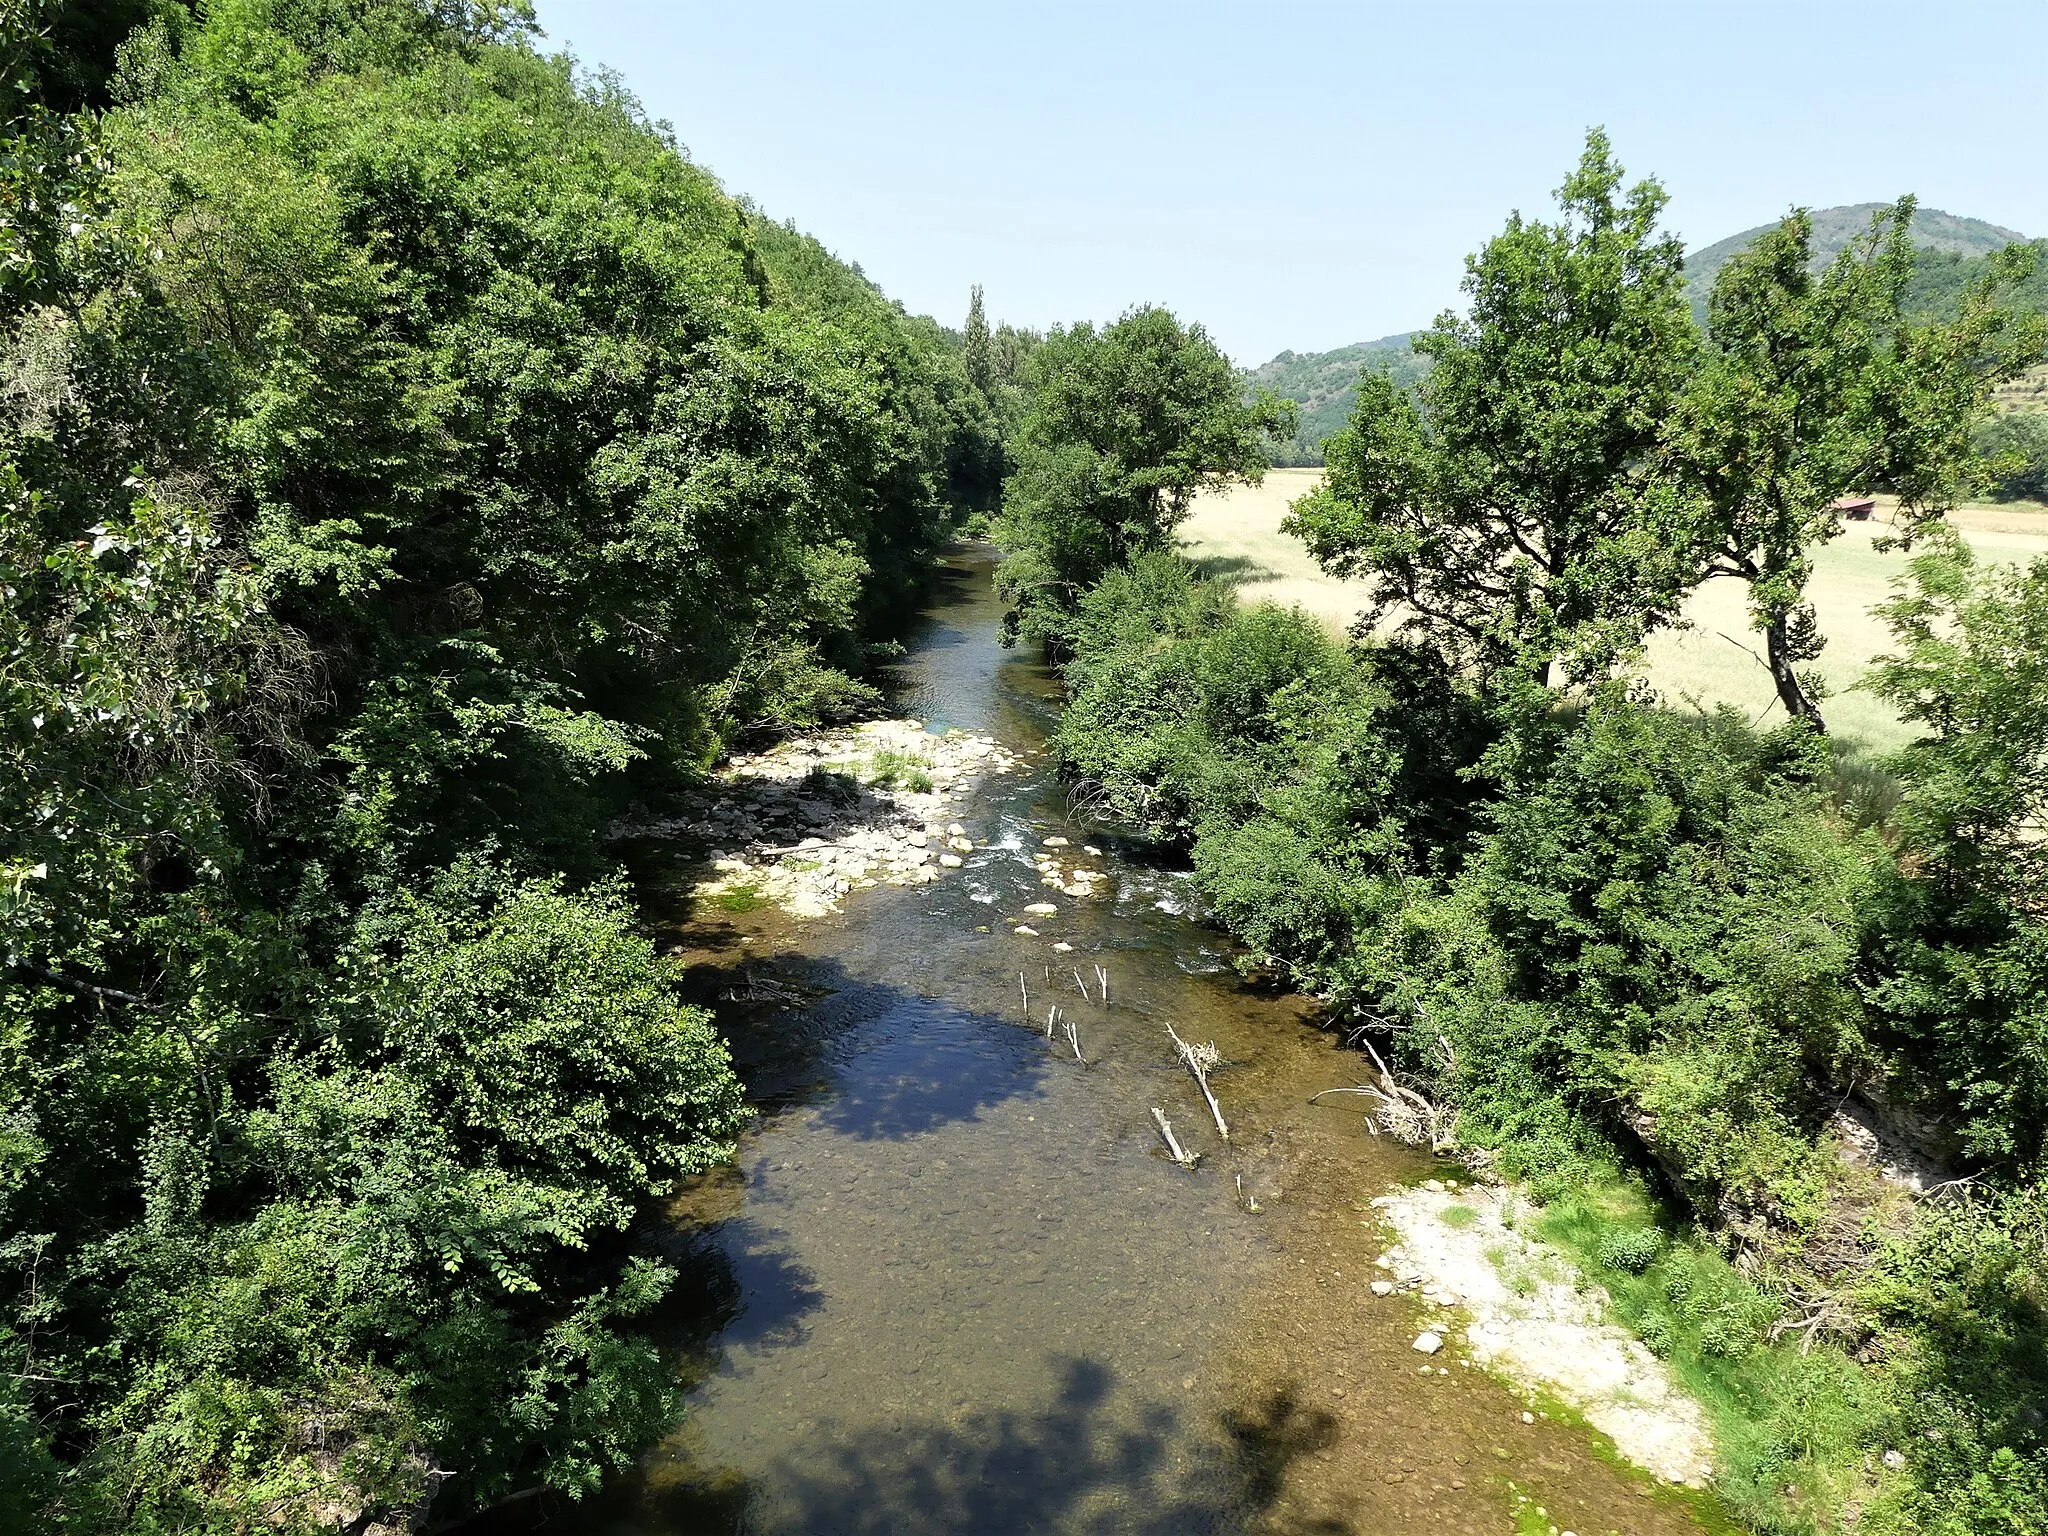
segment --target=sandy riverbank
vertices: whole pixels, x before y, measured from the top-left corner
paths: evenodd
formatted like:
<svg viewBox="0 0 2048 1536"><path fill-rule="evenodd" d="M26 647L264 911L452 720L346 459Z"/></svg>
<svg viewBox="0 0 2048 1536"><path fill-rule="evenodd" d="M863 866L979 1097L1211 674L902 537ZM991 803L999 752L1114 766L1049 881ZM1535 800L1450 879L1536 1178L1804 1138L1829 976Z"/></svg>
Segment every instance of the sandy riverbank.
<svg viewBox="0 0 2048 1536"><path fill-rule="evenodd" d="M1385 1276L1373 1286L1376 1295L1413 1295L1432 1309L1431 1335L1448 1342L1461 1330L1471 1359L1522 1387L1550 1394L1610 1438L1622 1456L1669 1482L1701 1488L1712 1472L1712 1445L1701 1406L1680 1390L1661 1361L1624 1330L1604 1320L1605 1295L1553 1248L1527 1235L1531 1207L1517 1191L1431 1181L1371 1201L1398 1239L1377 1262Z"/></svg>

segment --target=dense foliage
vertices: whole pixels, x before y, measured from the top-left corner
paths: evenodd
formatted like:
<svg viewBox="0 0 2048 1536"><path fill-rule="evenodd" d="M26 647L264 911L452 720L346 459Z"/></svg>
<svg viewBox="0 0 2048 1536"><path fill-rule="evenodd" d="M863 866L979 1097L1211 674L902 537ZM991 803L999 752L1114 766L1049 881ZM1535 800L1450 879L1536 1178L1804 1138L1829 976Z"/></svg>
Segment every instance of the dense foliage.
<svg viewBox="0 0 2048 1536"><path fill-rule="evenodd" d="M1679 495L1654 450L1687 379L1698 343L1683 303L1681 247L1655 228L1666 197L1652 180L1627 190L1604 137L1596 133L1558 197L1563 217L1555 226L1516 217L1467 266L1468 315L1445 315L1413 344L1433 365L1413 399L1383 375L1363 375L1350 425L1326 445L1330 472L1324 487L1297 504L1288 526L1331 573L1370 580L1373 621L1396 611L1425 642L1494 681L1513 671L1546 683L1554 667L1573 681L1596 675L1674 613L1688 574Z"/></svg>
<svg viewBox="0 0 2048 1536"><path fill-rule="evenodd" d="M1799 217L1721 268L1712 333L1695 338L1649 188L1627 199L1597 137L1555 227L1516 222L1472 264L1473 313L1425 340L1437 363L1413 402L1367 379L1352 428L1331 445L1331 493L1297 504L1300 529L1332 566L1371 580L1399 630L1361 628L1347 646L1302 613L1247 606L1169 551L1144 551L1101 577L1074 614L1059 751L1080 795L1103 814L1190 849L1199 890L1252 953L1314 991L1436 1103L1464 1153L1525 1182L1548 1207L1541 1228L1599 1274L1616 1308L1716 1418L1720 1492L1756 1528L1988 1536L2048 1526L2048 1082L2043 1030L2048 882L2039 833L2048 809L2048 566L1979 568L1936 515L1961 482L1993 381L2039 355L2039 333L1998 303L2021 269L2008 257L1944 320L1903 315L1905 204L1817 271ZM1909 572L1884 612L1897 642L1870 682L1925 734L1884 768L1876 795L1806 716L1761 734L1736 715L1682 716L1622 678L1632 646L1747 528L1790 569L1806 559L1842 477L1883 473L1923 515ZM1924 1167L1919 1195L1877 1166L1887 1157Z"/></svg>
<svg viewBox="0 0 2048 1536"><path fill-rule="evenodd" d="M1001 479L997 417L936 325L911 319L809 239L729 198L618 90L533 50L523 5L402 0L214 0L199 6L6 5L0 205L0 1374L0 1523L19 1531L326 1529L470 1510L530 1484L584 1491L671 1422L672 1375L643 1326L670 1277L632 1236L646 1204L728 1153L746 1115L722 1044L643 933L599 835L627 797L694 771L738 735L827 719L873 697L860 673L960 504Z"/></svg>
<svg viewBox="0 0 2048 1536"><path fill-rule="evenodd" d="M1256 483L1266 467L1262 443L1294 431L1294 409L1267 394L1243 401L1234 369L1200 326L1184 326L1163 308L1139 307L1100 331L1090 324L1055 330L1029 356L1030 395L1009 450L1017 466L1006 483L995 537L1007 554L996 583L1011 605L1011 630L1062 646L1078 599L1105 573L1141 554L1165 548L1199 488L1235 480Z"/></svg>

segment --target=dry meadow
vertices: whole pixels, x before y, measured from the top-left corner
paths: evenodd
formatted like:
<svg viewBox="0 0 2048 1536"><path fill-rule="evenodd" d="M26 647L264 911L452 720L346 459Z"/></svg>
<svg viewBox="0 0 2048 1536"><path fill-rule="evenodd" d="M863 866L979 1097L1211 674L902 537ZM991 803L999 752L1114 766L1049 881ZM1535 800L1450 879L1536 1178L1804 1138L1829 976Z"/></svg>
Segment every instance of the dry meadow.
<svg viewBox="0 0 2048 1536"><path fill-rule="evenodd" d="M1188 554L1208 570L1236 580L1245 599L1298 606L1340 633L1355 619L1364 601L1363 583L1329 578L1279 526L1291 502L1317 487L1320 469L1284 469L1269 472L1263 485L1202 496L1181 531ZM1875 521L1846 524L1843 536L1818 551L1813 596L1828 646L1819 665L1833 695L1823 706L1838 740L1863 751L1886 751L1906 739L1905 728L1885 703L1852 687L1887 645L1888 633L1870 609L1885 598L1907 557L1877 550L1875 541L1891 531L1889 505L1882 501ZM1726 580L1707 583L1693 595L1685 611L1686 626L1651 638L1643 673L1673 707L1709 709L1728 703L1763 725L1782 715L1747 622L1742 585ZM1953 519L1982 560L2020 563L2048 553L2048 513L1974 505L1959 509Z"/></svg>

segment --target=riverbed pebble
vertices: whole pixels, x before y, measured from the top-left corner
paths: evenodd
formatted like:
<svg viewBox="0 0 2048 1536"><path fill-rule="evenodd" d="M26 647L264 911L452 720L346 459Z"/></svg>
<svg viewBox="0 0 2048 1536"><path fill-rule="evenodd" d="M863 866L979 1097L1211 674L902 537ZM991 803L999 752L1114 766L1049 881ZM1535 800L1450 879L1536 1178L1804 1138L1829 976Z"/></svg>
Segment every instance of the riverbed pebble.
<svg viewBox="0 0 2048 1536"><path fill-rule="evenodd" d="M1372 1294L1383 1297L1392 1294L1395 1289L1394 1285L1391 1281L1383 1280L1374 1280L1370 1287Z"/></svg>
<svg viewBox="0 0 2048 1536"><path fill-rule="evenodd" d="M1018 925L1013 929L1013 933L1020 936L1033 937L1039 936L1038 930L1025 925Z"/></svg>
<svg viewBox="0 0 2048 1536"><path fill-rule="evenodd" d="M1426 1330L1417 1335L1412 1345L1413 1349L1421 1353L1433 1355L1443 1347L1443 1339L1439 1334Z"/></svg>
<svg viewBox="0 0 2048 1536"><path fill-rule="evenodd" d="M1058 909L1056 905L1048 902L1039 902L1026 905L1023 910L1028 913L1036 915L1055 915Z"/></svg>
<svg viewBox="0 0 2048 1536"><path fill-rule="evenodd" d="M880 884L911 885L935 882L973 847L947 802L969 792L983 776L1014 771L1021 759L991 739L958 732L928 735L918 721L877 720L790 740L764 753L736 757L682 803L679 815L629 816L610 829L613 837L666 837L693 841L704 848L708 869L693 890L700 897L771 903L801 918L835 912L847 892ZM900 759L909 759L928 780L911 775L900 772Z"/></svg>

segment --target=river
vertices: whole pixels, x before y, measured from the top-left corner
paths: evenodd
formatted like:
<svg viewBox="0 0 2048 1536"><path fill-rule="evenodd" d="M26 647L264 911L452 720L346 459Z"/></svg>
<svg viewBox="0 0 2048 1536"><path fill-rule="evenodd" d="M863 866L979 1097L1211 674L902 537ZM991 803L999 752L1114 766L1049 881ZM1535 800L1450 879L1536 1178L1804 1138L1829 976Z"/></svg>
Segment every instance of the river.
<svg viewBox="0 0 2048 1536"><path fill-rule="evenodd" d="M676 851L644 846L633 857L650 911L664 912L707 1000L761 964L806 1001L784 1006L719 1005L759 1119L731 1168L687 1190L654 1240L683 1276L662 1321L689 1386L686 1422L633 1473L585 1505L522 1510L521 1524L631 1536L707 1533L1316 1532L1701 1531L1702 1510L1615 1463L1584 1429L1545 1415L1449 1350L1426 1366L1411 1348L1420 1315L1406 1300L1369 1295L1383 1238L1367 1201L1393 1184L1447 1171L1366 1131L1355 1098L1310 1099L1358 1078L1355 1060L1305 1000L1237 973L1229 940L1195 918L1187 873L1075 816L1041 751L1056 714L1057 682L1027 653L1001 649L985 550L956 552L896 678L897 706L935 732L960 726L1026 755L1022 770L991 780L959 817L980 847L939 884L854 892L840 915L800 924L774 914L687 911ZM1065 900L1037 940L1011 932L1024 905L1047 898L1031 857L1054 834L1102 849L1108 896ZM1165 1032L1169 1022L1188 1040L1214 1041L1228 1065L1213 1078L1232 1134L1222 1141ZM1158 1105L1203 1159L1190 1171L1164 1157L1150 1112ZM1042 1031L1046 998L1073 1017L1085 1063ZM1093 994L1095 965L1109 972L1109 1002L1082 997L1075 967ZM1021 969L1037 1004L1027 1024L1017 997Z"/></svg>

